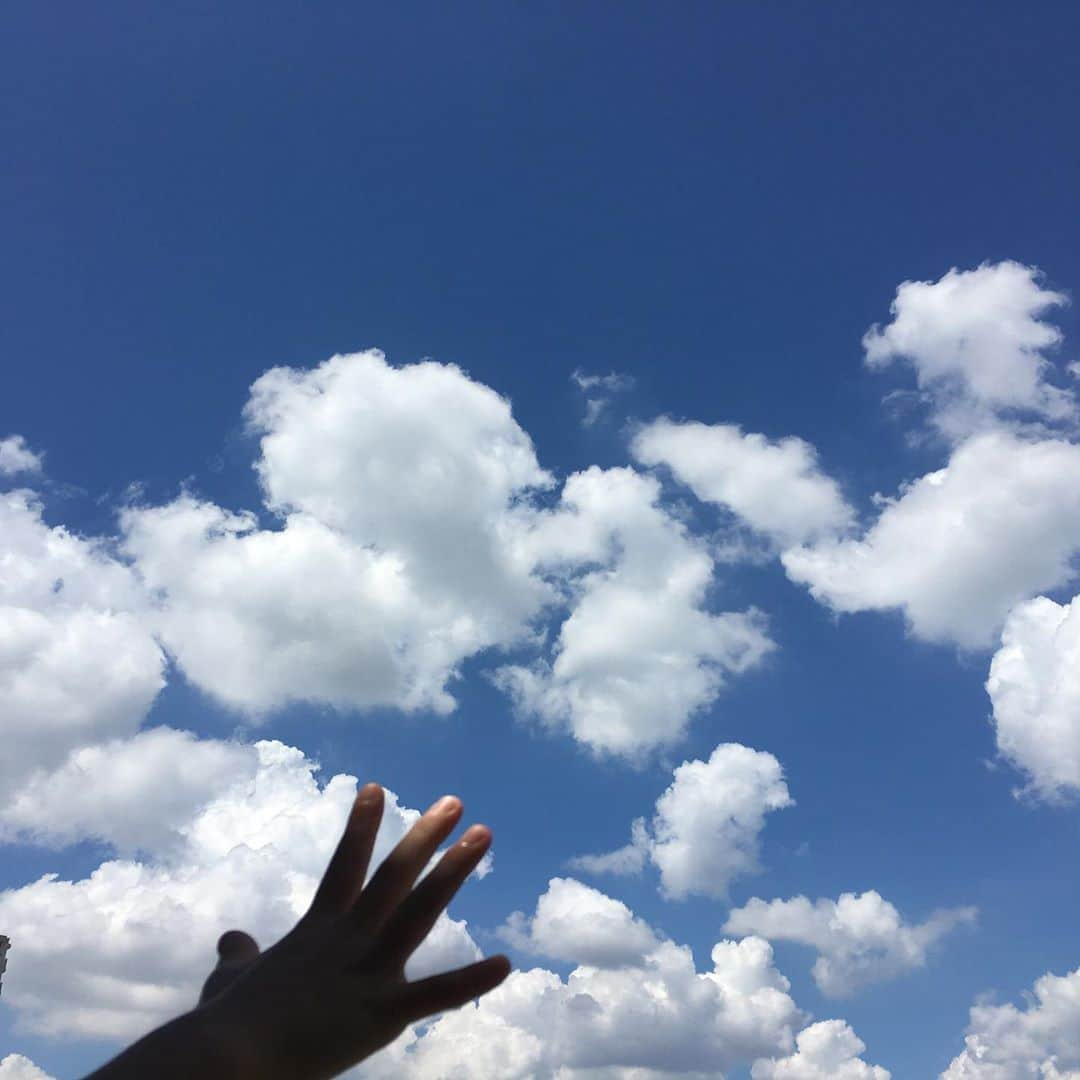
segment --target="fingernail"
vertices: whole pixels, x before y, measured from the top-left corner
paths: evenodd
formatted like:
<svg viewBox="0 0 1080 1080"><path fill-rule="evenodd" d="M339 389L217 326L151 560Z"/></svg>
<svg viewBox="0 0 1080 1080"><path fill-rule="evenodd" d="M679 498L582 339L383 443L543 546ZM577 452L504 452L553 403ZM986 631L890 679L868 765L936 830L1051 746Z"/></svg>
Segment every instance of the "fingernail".
<svg viewBox="0 0 1080 1080"><path fill-rule="evenodd" d="M381 795L381 787L376 783L372 782L364 785L358 792L357 799L362 802L367 803L375 801Z"/></svg>
<svg viewBox="0 0 1080 1080"><path fill-rule="evenodd" d="M447 814L458 811L461 806L460 800L456 797L451 795L446 795L436 802L430 810L434 813Z"/></svg>

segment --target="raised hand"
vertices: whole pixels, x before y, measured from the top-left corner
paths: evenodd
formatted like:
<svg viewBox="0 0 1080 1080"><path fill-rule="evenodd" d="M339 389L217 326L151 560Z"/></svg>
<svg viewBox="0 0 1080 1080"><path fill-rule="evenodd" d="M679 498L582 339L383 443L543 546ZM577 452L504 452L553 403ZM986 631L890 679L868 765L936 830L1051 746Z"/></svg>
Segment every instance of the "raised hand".
<svg viewBox="0 0 1080 1080"><path fill-rule="evenodd" d="M394 1040L409 1023L462 1004L496 987L510 971L506 957L497 956L449 973L411 982L404 978L404 965L491 844L491 832L482 825L471 826L418 885L416 880L461 819L462 805L455 797L443 797L422 816L363 887L383 808L383 789L371 783L359 791L345 829L309 910L286 937L262 954L249 935L232 930L219 940L219 963L205 983L199 1007L136 1044L93 1076L99 1080L141 1075L184 1075L195 1059L200 1075L292 1080L335 1076ZM182 1065L163 1069L172 1044L197 1039Z"/></svg>

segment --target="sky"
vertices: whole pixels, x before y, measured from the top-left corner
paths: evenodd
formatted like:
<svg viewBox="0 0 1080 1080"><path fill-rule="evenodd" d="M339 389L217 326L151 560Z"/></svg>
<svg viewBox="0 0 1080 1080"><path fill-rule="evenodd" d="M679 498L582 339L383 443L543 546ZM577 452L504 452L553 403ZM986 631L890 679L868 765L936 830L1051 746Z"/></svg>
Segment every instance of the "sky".
<svg viewBox="0 0 1080 1080"><path fill-rule="evenodd" d="M1075 914L1080 744L1080 333L1077 216L1075 5L808 3L287 5L8 5L0 54L0 214L0 931L13 939L0 1000L0 1080L77 1077L195 998L222 930L240 925L268 945L303 912L358 784L375 779L391 791L378 854L445 791L495 831L493 853L415 958L415 975L506 950L517 969L488 999L408 1033L355 1075L435 1078L977 1080L1080 1077L1080 941Z"/></svg>

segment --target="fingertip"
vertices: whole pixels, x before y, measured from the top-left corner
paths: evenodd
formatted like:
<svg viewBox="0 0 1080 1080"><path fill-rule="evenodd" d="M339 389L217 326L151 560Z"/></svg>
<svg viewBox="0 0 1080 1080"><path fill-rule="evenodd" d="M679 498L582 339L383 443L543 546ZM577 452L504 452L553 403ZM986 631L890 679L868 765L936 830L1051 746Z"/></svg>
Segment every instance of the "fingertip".
<svg viewBox="0 0 1080 1080"><path fill-rule="evenodd" d="M383 800L384 792L381 786L375 782L369 782L359 789L355 800L358 805L369 806L379 803Z"/></svg>
<svg viewBox="0 0 1080 1080"><path fill-rule="evenodd" d="M472 824L465 832L462 836L459 842L463 847L475 847L483 845L490 845L492 838L492 832L488 826L481 824Z"/></svg>
<svg viewBox="0 0 1080 1080"><path fill-rule="evenodd" d="M509 958L504 954L497 954L486 959L485 963L489 966L493 977L497 977L499 982L506 978L512 971L512 964Z"/></svg>
<svg viewBox="0 0 1080 1080"><path fill-rule="evenodd" d="M230 960L243 959L258 953L258 945L252 937L243 931L233 929L222 934L217 943L217 950L219 957L223 960Z"/></svg>

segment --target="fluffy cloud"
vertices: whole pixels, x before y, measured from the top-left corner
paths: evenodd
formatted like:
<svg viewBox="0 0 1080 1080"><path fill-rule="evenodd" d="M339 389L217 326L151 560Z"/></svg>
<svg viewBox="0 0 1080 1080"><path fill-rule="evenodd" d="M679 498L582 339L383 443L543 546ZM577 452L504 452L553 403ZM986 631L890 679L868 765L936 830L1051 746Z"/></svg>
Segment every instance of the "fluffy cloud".
<svg viewBox="0 0 1080 1080"><path fill-rule="evenodd" d="M10 790L9 778L58 764L73 748L135 732L164 683L164 658L141 614L146 604L133 573L111 555L103 541L83 538L43 522L41 504L31 492L20 490L0 495L0 712L4 719L4 737L0 742L0 790Z"/></svg>
<svg viewBox="0 0 1080 1080"><path fill-rule="evenodd" d="M278 529L262 528L254 513L235 513L185 494L166 506L129 508L122 516L125 552L157 599L154 628L187 677L218 699L255 717L294 701L317 701L343 708L386 706L449 712L455 705L449 689L463 661L487 649L527 645L537 639L539 621L560 605L570 606L552 657L532 665L506 665L497 679L523 711L566 730L595 750L634 755L679 737L693 711L712 703L726 675L750 668L772 647L756 612L712 614L704 608L714 566L706 549L659 505L659 485L629 469L591 469L568 479L557 507L544 510L534 495L552 484L504 399L452 367L428 362L395 369L377 351L333 358L309 372L274 368L254 383L245 415L262 448L256 465L268 508L281 518Z"/></svg>
<svg viewBox="0 0 1080 1080"><path fill-rule="evenodd" d="M1011 608L1034 595L1062 585L1073 577L1071 561L1080 549L1080 446L1059 440L1032 441L1001 430L977 435L957 448L946 467L910 483L895 499L885 500L878 519L862 538L829 540L783 552L782 561L790 579L808 586L815 597L836 611L901 610L914 634L924 639L974 648L989 646Z"/></svg>
<svg viewBox="0 0 1080 1080"><path fill-rule="evenodd" d="M812 1024L797 1035L797 1052L785 1058L754 1062L751 1072L752 1080L890 1080L891 1073L882 1067L865 1063L860 1057L866 1047L846 1022L839 1020L827 1020Z"/></svg>
<svg viewBox="0 0 1080 1080"><path fill-rule="evenodd" d="M704 546L659 505L659 483L630 469L590 469L567 479L558 508L540 515L519 546L523 559L550 570L600 565L571 580L573 608L559 631L552 658L529 667L517 665L501 668L496 682L511 693L519 709L553 727L568 727L575 737L596 751L633 756L681 737L691 716L714 701L727 675L754 667L773 647L758 612L710 614L704 606L713 577L713 562Z"/></svg>
<svg viewBox="0 0 1080 1080"><path fill-rule="evenodd" d="M550 595L548 587L514 557L515 506L531 489L551 483L504 399L452 367L428 362L394 369L375 351L333 358L308 372L273 368L254 383L245 415L251 430L260 435L261 455L256 466L269 508L283 518L279 530L261 530L254 515L232 513L185 496L164 507L131 509L123 517L126 550L161 600L158 624L161 636L189 678L231 706L258 713L298 700L322 701L341 707L384 705L448 712L455 703L446 688L462 660L489 646L515 642Z"/></svg>
<svg viewBox="0 0 1080 1080"><path fill-rule="evenodd" d="M803 896L769 902L756 898L731 912L724 928L726 933L759 935L769 940L790 941L813 947L819 953L812 970L814 980L826 996L843 997L863 986L884 981L926 965L928 951L956 926L973 921L977 912L972 908L943 909L934 913L924 922L913 926L905 923L896 907L872 890L861 894L843 893L838 900L822 899L812 902Z"/></svg>
<svg viewBox="0 0 1080 1080"><path fill-rule="evenodd" d="M549 883L547 891L539 898L534 916L528 918L521 912L512 913L500 934L509 944L521 950L559 960L601 968L608 968L639 964L660 942L645 921L635 917L625 904L572 879L554 878Z"/></svg>
<svg viewBox="0 0 1080 1080"><path fill-rule="evenodd" d="M1039 318L1052 308L1066 303L1066 296L1040 287L1038 270L1010 261L983 265L972 271L951 270L937 282L903 282L891 306L893 321L884 328L872 327L863 340L867 365L875 370L902 358L913 366L919 386L932 403L932 420L946 436L956 439L995 422L999 414L1018 411L1036 414L1053 422L1075 417L1076 403L1071 393L1046 381L1052 367L1044 354L1063 340L1060 331Z"/></svg>
<svg viewBox="0 0 1080 1080"><path fill-rule="evenodd" d="M976 1004L971 1010L964 1051L956 1057L942 1075L942 1080L1072 1080L1080 1076L1080 969L1064 976L1044 975L1035 982L1031 998L1023 1010L1011 1005Z"/></svg>
<svg viewBox="0 0 1080 1080"><path fill-rule="evenodd" d="M1015 608L1005 625L1000 647L993 657L986 686L992 701L998 746L1002 755L1027 774L1032 792L1050 800L1080 791L1080 596L1064 606L1043 596Z"/></svg>
<svg viewBox="0 0 1080 1080"><path fill-rule="evenodd" d="M649 466L664 465L700 499L723 507L782 548L841 532L852 524L854 515L835 482L821 472L813 446L794 436L774 442L757 433L744 433L738 426L728 424L678 423L662 418L643 427L633 439L632 452L637 460Z"/></svg>
<svg viewBox="0 0 1080 1080"><path fill-rule="evenodd" d="M190 1006L213 960L216 937L229 926L247 929L265 946L279 938L306 908L338 837L356 789L356 778L339 774L320 787L313 764L301 752L276 742L255 744L255 769L237 776L175 828L177 843L153 860L115 859L103 863L85 879L68 881L51 873L28 885L0 892L0 923L14 943L3 997L27 1028L44 1034L129 1038ZM471 961L480 955L464 924L444 917L409 967L414 975ZM390 793L374 856L376 863L384 856L417 816ZM111 810L93 814L85 832L100 835L102 819L120 820ZM130 815L137 814L144 787L140 781L127 789ZM67 836L76 829L63 815L61 822ZM149 744L144 740L129 758L145 753Z"/></svg>
<svg viewBox="0 0 1080 1080"><path fill-rule="evenodd" d="M22 473L36 473L41 471L43 457L30 449L21 435L16 434L0 440L0 477L13 476Z"/></svg>
<svg viewBox="0 0 1080 1080"><path fill-rule="evenodd" d="M706 761L688 761L674 769L673 782L659 798L650 824L641 819L634 822L630 845L605 855L577 857L571 864L592 873L637 873L648 860L660 871L662 892L676 900L694 894L724 898L732 878L758 870L759 837L767 813L793 805L780 764L773 755L736 744L721 744Z"/></svg>
<svg viewBox="0 0 1080 1080"><path fill-rule="evenodd" d="M771 947L761 939L748 938L740 942L720 941L712 950L712 969L698 973L690 949L660 939L632 964L615 967L579 965L565 980L542 968L514 972L499 988L472 1004L438 1019L421 1033L409 1032L398 1044L357 1071L363 1077L410 1076L443 1080L486 1080L494 1075L507 1080L588 1080L703 1076L719 1080L730 1068L790 1052L801 1015L788 994L788 982L774 967ZM628 926L641 925L627 912Z"/></svg>
<svg viewBox="0 0 1080 1080"><path fill-rule="evenodd" d="M34 1062L22 1055L11 1053L0 1060L0 1080L54 1080L51 1076L38 1067Z"/></svg>
<svg viewBox="0 0 1080 1080"><path fill-rule="evenodd" d="M259 766L259 753L253 746L194 737L191 733L156 727L126 739L118 739L73 751L59 768L35 772L0 799L0 840L20 839L56 847L87 838L104 841L121 853L141 851L159 852L175 844L196 813L222 791L253 779Z"/></svg>

